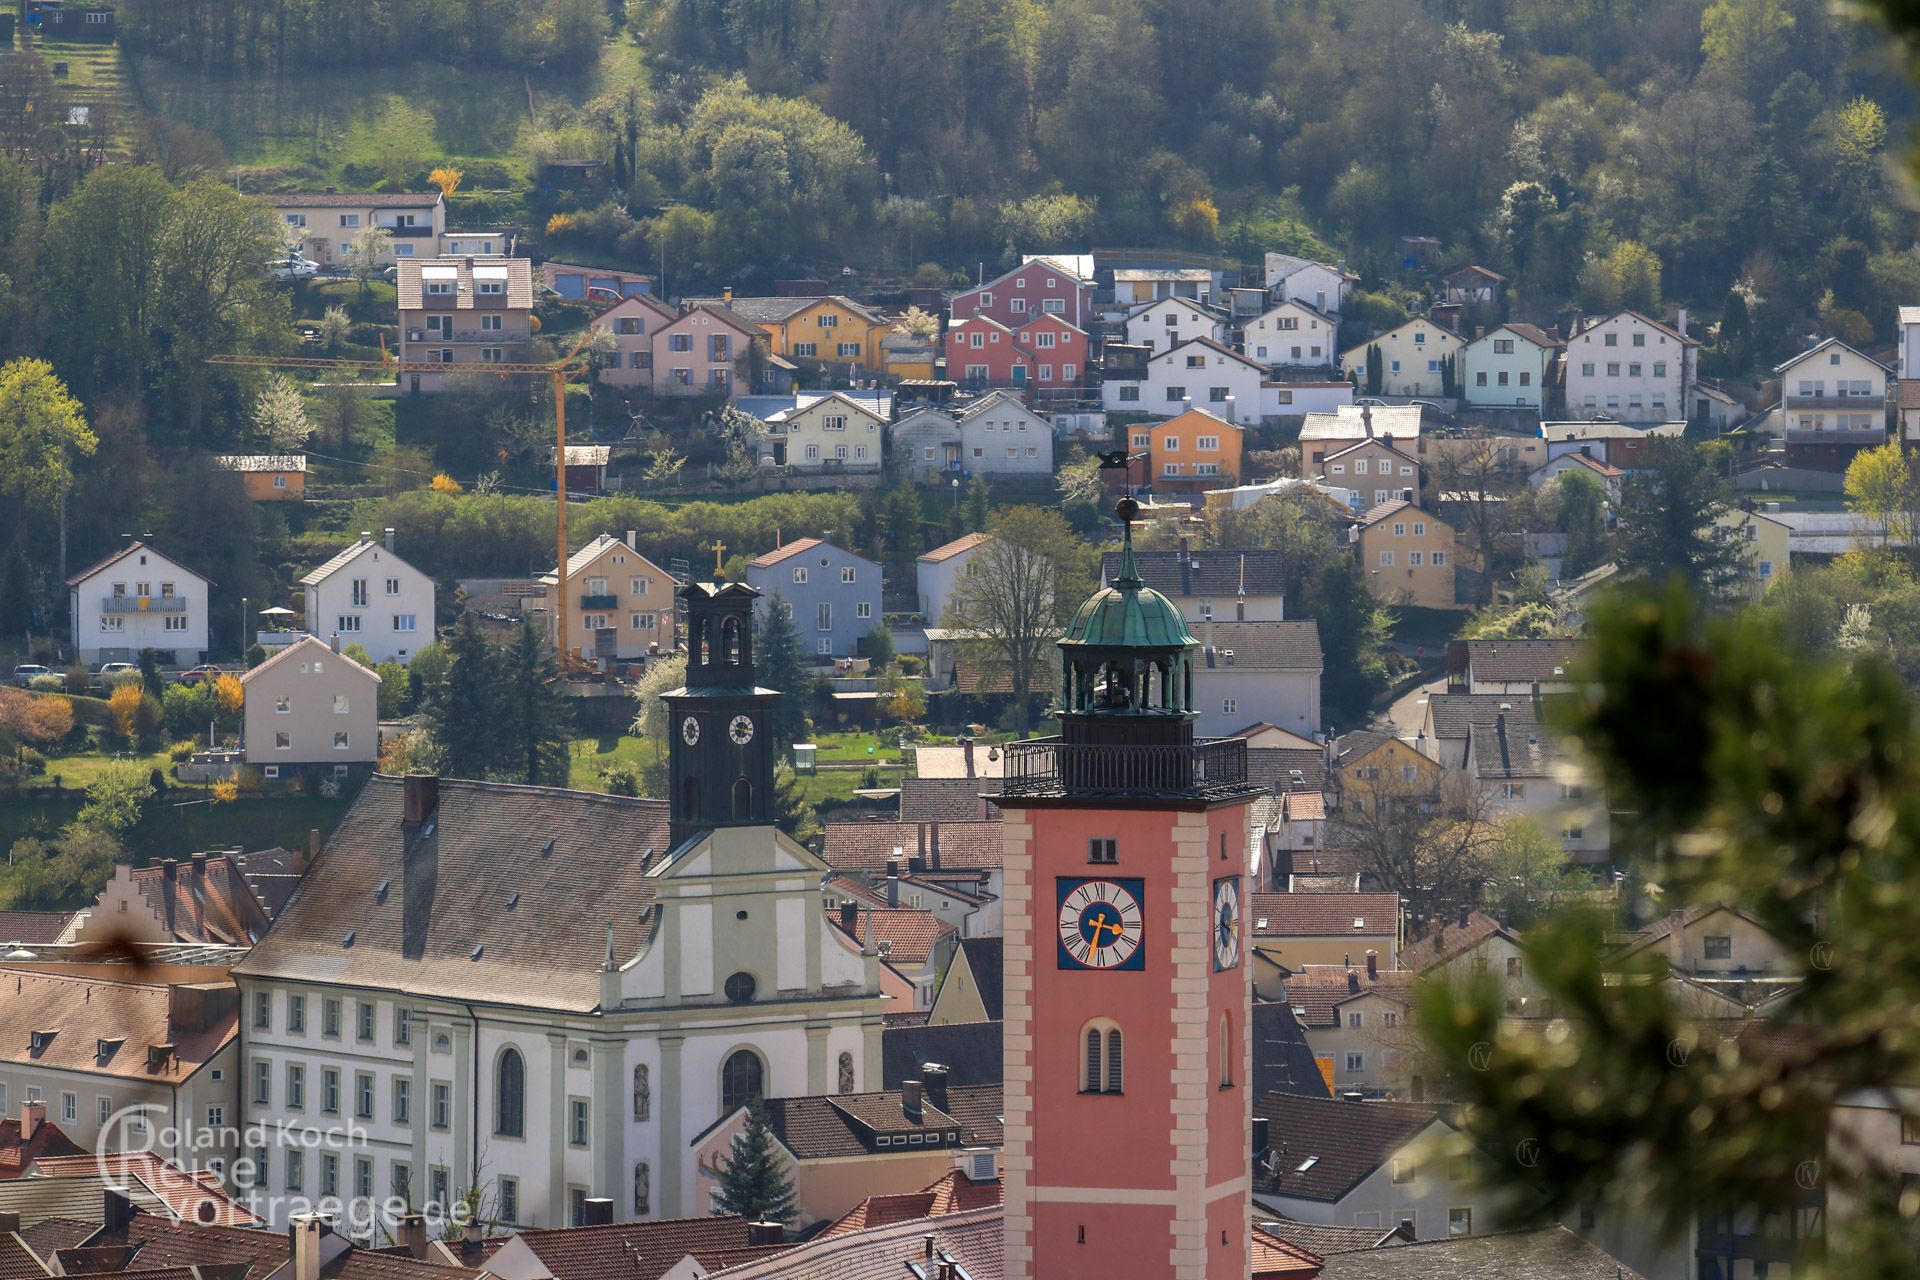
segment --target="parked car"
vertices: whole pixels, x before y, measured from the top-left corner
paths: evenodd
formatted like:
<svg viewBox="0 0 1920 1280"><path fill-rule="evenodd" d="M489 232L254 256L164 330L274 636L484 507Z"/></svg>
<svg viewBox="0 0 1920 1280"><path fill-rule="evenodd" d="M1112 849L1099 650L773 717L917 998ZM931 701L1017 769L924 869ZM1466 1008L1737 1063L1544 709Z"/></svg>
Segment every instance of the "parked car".
<svg viewBox="0 0 1920 1280"><path fill-rule="evenodd" d="M621 295L614 289L604 286L590 286L585 291L585 297L588 301L612 304L621 301Z"/></svg>
<svg viewBox="0 0 1920 1280"><path fill-rule="evenodd" d="M318 263L300 254L296 253L272 260L268 264L268 275L282 282L310 278L316 275L320 268Z"/></svg>
<svg viewBox="0 0 1920 1280"><path fill-rule="evenodd" d="M217 665L205 664L188 669L180 675L179 681L182 685L193 686L203 681L211 681L226 673Z"/></svg>
<svg viewBox="0 0 1920 1280"><path fill-rule="evenodd" d="M54 674L45 666L37 664L20 664L13 669L12 681L15 686L22 688L30 687L33 679L39 676Z"/></svg>
<svg viewBox="0 0 1920 1280"><path fill-rule="evenodd" d="M103 688L107 688L130 677L138 677L140 673L137 664L126 662L110 662L102 665L96 675L96 683Z"/></svg>

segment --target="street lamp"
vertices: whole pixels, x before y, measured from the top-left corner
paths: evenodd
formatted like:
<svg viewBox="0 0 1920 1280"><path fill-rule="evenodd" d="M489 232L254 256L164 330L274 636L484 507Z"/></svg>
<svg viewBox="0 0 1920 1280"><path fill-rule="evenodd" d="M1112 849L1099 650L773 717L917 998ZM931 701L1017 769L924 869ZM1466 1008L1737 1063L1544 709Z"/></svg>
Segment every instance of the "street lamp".
<svg viewBox="0 0 1920 1280"><path fill-rule="evenodd" d="M949 479L953 497L953 509L957 510L960 487L960 481L958 475Z"/></svg>
<svg viewBox="0 0 1920 1280"><path fill-rule="evenodd" d="M245 638L247 633L249 598L242 596L242 615L241 619L242 631L240 645L238 651L240 660L243 664L248 646Z"/></svg>

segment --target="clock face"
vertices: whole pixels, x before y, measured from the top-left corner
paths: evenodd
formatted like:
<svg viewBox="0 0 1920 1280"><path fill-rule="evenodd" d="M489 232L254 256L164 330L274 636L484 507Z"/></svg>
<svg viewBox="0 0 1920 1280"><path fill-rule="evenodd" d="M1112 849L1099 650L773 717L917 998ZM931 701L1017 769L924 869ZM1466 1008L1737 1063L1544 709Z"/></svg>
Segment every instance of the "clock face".
<svg viewBox="0 0 1920 1280"><path fill-rule="evenodd" d="M746 746L752 739L755 731L753 722L747 715L737 715L730 721L728 730L731 741L738 746Z"/></svg>
<svg viewBox="0 0 1920 1280"><path fill-rule="evenodd" d="M683 740L689 747L697 744L700 736L700 727L698 721L692 716L688 716L683 721L681 729Z"/></svg>
<svg viewBox="0 0 1920 1280"><path fill-rule="evenodd" d="M1241 945L1241 918L1239 885L1237 877L1226 877L1216 882L1213 905L1214 927L1214 966L1216 972L1234 968L1239 964Z"/></svg>
<svg viewBox="0 0 1920 1280"><path fill-rule="evenodd" d="M1100 970L1136 970L1144 968L1142 879L1064 879L1059 880L1058 961L1060 968Z"/></svg>

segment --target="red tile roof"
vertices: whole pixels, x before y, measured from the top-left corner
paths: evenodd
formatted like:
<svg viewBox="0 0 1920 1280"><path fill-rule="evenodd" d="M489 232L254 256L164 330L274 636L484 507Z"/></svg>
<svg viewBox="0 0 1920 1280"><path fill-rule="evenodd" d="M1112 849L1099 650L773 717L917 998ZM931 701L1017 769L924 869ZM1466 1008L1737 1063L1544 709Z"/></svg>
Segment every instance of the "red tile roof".
<svg viewBox="0 0 1920 1280"><path fill-rule="evenodd" d="M48 1158L78 1156L90 1159L85 1148L74 1142L53 1122L43 1121L38 1125L31 1139L23 1144L20 1138L21 1125L17 1118L0 1120L0 1179L14 1179L24 1176Z"/></svg>
<svg viewBox="0 0 1920 1280"><path fill-rule="evenodd" d="M174 940L249 946L265 934L270 920L232 856L214 853L185 862L145 867L131 871L131 880Z"/></svg>
<svg viewBox="0 0 1920 1280"><path fill-rule="evenodd" d="M64 1154L56 1158L42 1158L35 1171L47 1175L102 1173L110 1179L136 1178L161 1200L183 1223L253 1228L264 1224L262 1219L227 1195L218 1176L207 1170L186 1170L151 1151L97 1155L86 1153Z"/></svg>
<svg viewBox="0 0 1920 1280"><path fill-rule="evenodd" d="M1488 939L1500 935L1514 937L1497 920L1478 911L1471 911L1463 927L1456 923L1441 924L1431 929L1416 942L1410 942L1400 953L1401 968L1416 973L1423 972L1475 948Z"/></svg>
<svg viewBox="0 0 1920 1280"><path fill-rule="evenodd" d="M1251 895L1250 934L1257 938L1292 937L1341 937L1361 941L1396 937L1399 930L1399 899L1396 893L1255 893Z"/></svg>
<svg viewBox="0 0 1920 1280"><path fill-rule="evenodd" d="M708 1271L780 1252L789 1246L750 1246L746 1220L738 1216L712 1216L554 1229L521 1231L517 1237L530 1248L557 1280L656 1280L690 1254ZM487 1241L489 1255L507 1241Z"/></svg>
<svg viewBox="0 0 1920 1280"><path fill-rule="evenodd" d="M862 907L853 937L864 944L870 931L884 958L896 967L909 970L925 965L941 944L942 939L957 932L954 926L924 909ZM837 925L841 918L837 912L829 912L829 920Z"/></svg>
<svg viewBox="0 0 1920 1280"><path fill-rule="evenodd" d="M937 547L918 557L918 562L939 563L970 550L992 540L991 535L979 532L965 534L959 538Z"/></svg>
<svg viewBox="0 0 1920 1280"><path fill-rule="evenodd" d="M38 1068L144 1080L176 1082L193 1073L233 1038L237 1028L237 1008L230 1008L195 1030L171 1016L175 1000L168 986L16 970L0 977L0 1060ZM174 1051L159 1066L149 1066L149 1045L174 1044ZM5 977L13 977L13 990L6 990ZM101 1056L102 1041L109 1052Z"/></svg>
<svg viewBox="0 0 1920 1280"><path fill-rule="evenodd" d="M1381 971L1377 979L1369 979L1363 967L1355 966L1351 982L1344 966L1314 965L1304 967L1304 972L1282 980L1282 995L1302 1025L1311 1029L1338 1026L1339 1006L1351 999L1374 993L1405 1003L1414 976L1405 972Z"/></svg>
<svg viewBox="0 0 1920 1280"><path fill-rule="evenodd" d="M778 563L794 555L825 544L823 539L815 538L802 538L784 544L769 552L760 555L750 562L750 567L768 567Z"/></svg>
<svg viewBox="0 0 1920 1280"><path fill-rule="evenodd" d="M923 1236L932 1235L936 1255L948 1255L963 1266L971 1280L1003 1280L1003 1226L1001 1209L990 1207L933 1218L897 1222L871 1229L817 1238L772 1259L746 1263L713 1273L713 1280L746 1280L750 1277L765 1277L769 1280L900 1280L911 1275L904 1264L923 1258Z"/></svg>
<svg viewBox="0 0 1920 1280"><path fill-rule="evenodd" d="M876 1228L897 1222L936 1217L1001 1205L1003 1198L1003 1184L998 1180L976 1183L957 1170L953 1170L931 1185L916 1192L870 1196L820 1232L824 1236Z"/></svg>
<svg viewBox="0 0 1920 1280"><path fill-rule="evenodd" d="M1256 1227L1251 1231L1251 1274L1254 1280L1263 1280L1267 1277L1296 1276L1310 1280L1320 1274L1323 1261L1319 1256Z"/></svg>

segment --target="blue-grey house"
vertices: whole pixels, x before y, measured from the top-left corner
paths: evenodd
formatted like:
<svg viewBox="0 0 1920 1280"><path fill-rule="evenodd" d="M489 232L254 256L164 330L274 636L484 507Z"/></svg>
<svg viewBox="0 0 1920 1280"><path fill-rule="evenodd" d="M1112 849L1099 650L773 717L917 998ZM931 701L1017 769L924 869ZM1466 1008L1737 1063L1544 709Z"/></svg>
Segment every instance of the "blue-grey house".
<svg viewBox="0 0 1920 1280"><path fill-rule="evenodd" d="M859 638L882 624L882 571L878 564L815 537L793 540L749 562L747 569L747 582L762 594L756 605L762 616L776 594L785 606L803 651L821 660L855 655Z"/></svg>

